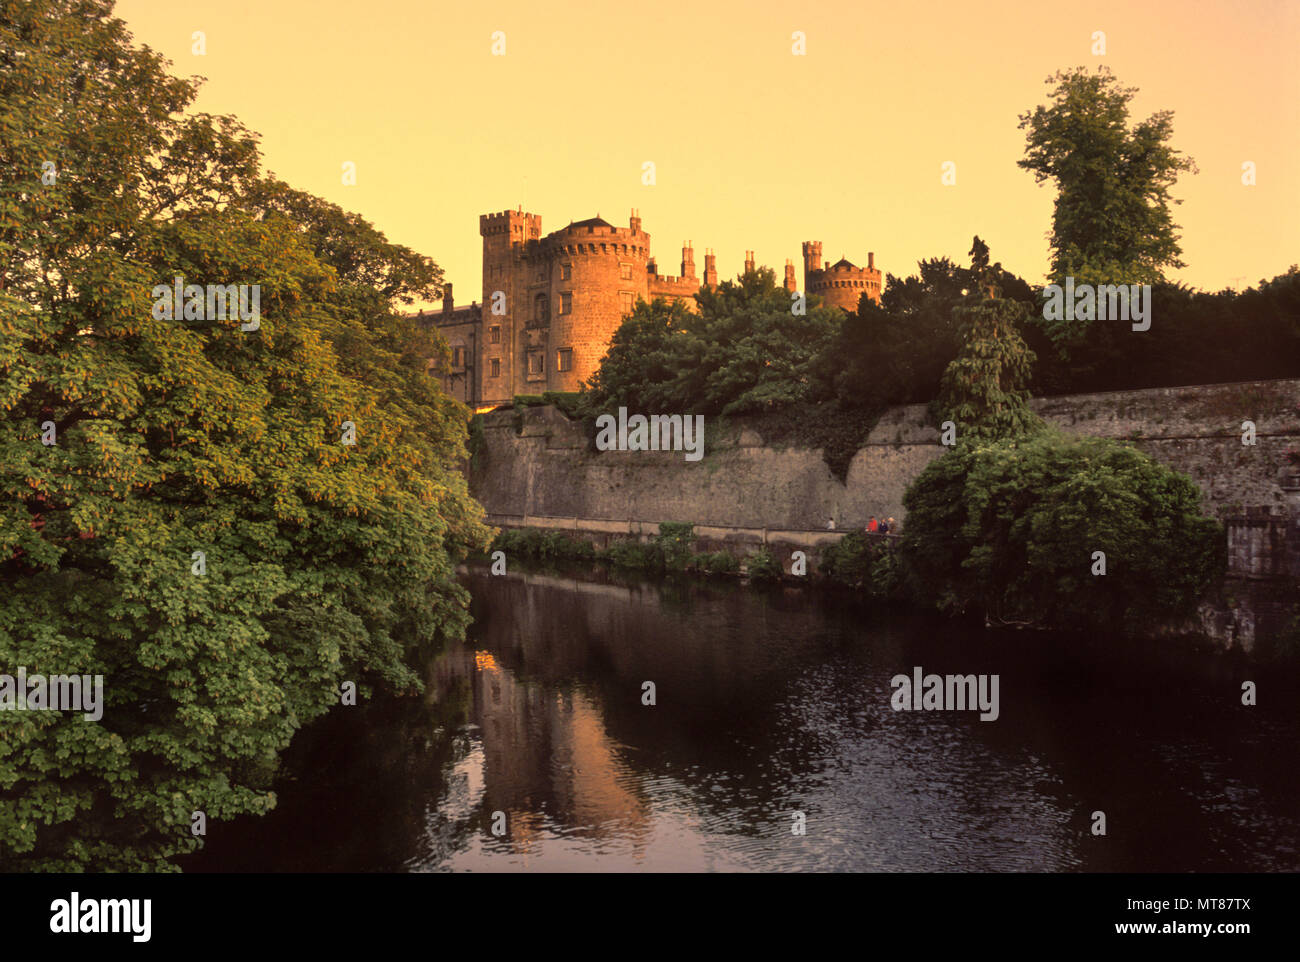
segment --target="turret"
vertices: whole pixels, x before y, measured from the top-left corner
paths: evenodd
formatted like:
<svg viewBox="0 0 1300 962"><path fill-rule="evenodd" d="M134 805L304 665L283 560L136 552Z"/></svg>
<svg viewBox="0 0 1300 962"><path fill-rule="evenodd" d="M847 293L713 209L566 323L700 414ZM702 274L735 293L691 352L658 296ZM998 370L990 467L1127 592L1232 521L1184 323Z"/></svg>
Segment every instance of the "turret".
<svg viewBox="0 0 1300 962"><path fill-rule="evenodd" d="M820 241L805 241L802 245L804 264L804 291L811 291L812 287L810 280L812 274L821 270L822 245Z"/></svg>

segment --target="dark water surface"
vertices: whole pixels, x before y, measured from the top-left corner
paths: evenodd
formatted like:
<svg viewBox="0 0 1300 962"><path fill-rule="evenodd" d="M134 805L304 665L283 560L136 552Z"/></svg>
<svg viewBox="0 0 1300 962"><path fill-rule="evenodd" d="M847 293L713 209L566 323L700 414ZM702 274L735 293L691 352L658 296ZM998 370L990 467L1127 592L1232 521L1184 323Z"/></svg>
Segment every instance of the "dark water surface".
<svg viewBox="0 0 1300 962"><path fill-rule="evenodd" d="M600 574L514 574L497 578L475 568L464 577L475 598L470 637L426 664L427 695L338 709L300 734L286 756L277 809L265 818L209 824L207 850L183 863L188 871L832 870L871 871L1271 871L1300 869L1300 722L1296 681L1237 659L1165 645L1135 646L1042 633L985 631L927 617L891 617L813 590L779 589L769 594L735 585L620 582ZM940 674L998 674L1000 716L985 723L972 711L892 711L890 678L917 667ZM1258 707L1241 706L1244 680L1258 684ZM1093 811L1105 812L1107 836L1091 835ZM657 705L642 705L644 681L655 682ZM491 834L494 812L505 812L506 836ZM794 812L806 813L806 835L791 834Z"/></svg>

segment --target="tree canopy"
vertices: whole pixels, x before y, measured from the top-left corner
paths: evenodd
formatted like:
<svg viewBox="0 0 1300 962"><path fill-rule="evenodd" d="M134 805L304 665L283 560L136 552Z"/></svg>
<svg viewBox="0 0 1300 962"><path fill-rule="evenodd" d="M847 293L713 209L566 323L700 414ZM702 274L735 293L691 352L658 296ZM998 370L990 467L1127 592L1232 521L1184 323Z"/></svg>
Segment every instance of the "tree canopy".
<svg viewBox="0 0 1300 962"><path fill-rule="evenodd" d="M0 671L23 665L29 674L103 674L105 704L99 723L58 711L0 711L0 867L158 869L197 844L189 828L195 811L210 823L270 808L275 757L298 728L340 702L340 684L417 691L408 653L464 631L466 594L453 580L454 563L489 534L459 472L467 413L427 376L428 358L446 350L397 319L392 303L436 292L442 274L430 260L392 244L365 221L263 175L255 137L234 119L189 112L197 84L170 76L163 58L134 44L107 0L38 0L0 7L0 580ZM232 320L154 316L152 290L180 275L186 284L258 285L261 323L251 331ZM355 444L343 443L345 421L355 428Z"/></svg>
<svg viewBox="0 0 1300 962"><path fill-rule="evenodd" d="M1077 284L1152 284L1164 280L1164 269L1184 266L1171 206L1179 203L1170 192L1180 173L1197 171L1194 162L1170 145L1173 131L1173 112L1159 111L1130 128L1128 107L1137 90L1120 84L1104 64L1094 74L1082 67L1054 74L1046 82L1054 85L1049 102L1021 115L1019 127L1026 130L1026 153L1017 165L1034 173L1037 182L1053 181L1057 188L1050 239L1052 257L1050 275L1058 284L1070 275ZM1056 334L1059 339L1075 336L1082 322L1073 322Z"/></svg>

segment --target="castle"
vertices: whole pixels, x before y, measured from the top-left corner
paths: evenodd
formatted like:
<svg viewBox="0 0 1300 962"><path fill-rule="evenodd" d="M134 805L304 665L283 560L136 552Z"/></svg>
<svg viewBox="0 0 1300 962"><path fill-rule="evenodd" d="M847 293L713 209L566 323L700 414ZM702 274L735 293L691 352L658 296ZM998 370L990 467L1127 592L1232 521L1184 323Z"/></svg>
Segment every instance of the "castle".
<svg viewBox="0 0 1300 962"><path fill-rule="evenodd" d="M627 228L617 228L598 216L541 236L541 216L519 210L481 215L479 232L483 239L482 302L456 308L451 283L445 284L442 311L412 315L416 322L438 327L452 350L451 368L442 373L444 387L450 395L474 407L507 403L514 395L576 390L596 372L616 329L633 310L638 299L679 301L696 311L694 296L703 285L715 289L718 283L715 254L705 250L703 277L697 275L692 244L683 245L679 276L661 274L650 250L650 235L643 230L640 216L634 209ZM844 259L823 270L820 242L804 242L804 292L821 296L826 304L854 312L862 295L880 301L881 277L869 252L867 268L859 268ZM794 264L786 260L784 286L790 292L797 290ZM745 272L755 270L752 250L745 258Z"/></svg>

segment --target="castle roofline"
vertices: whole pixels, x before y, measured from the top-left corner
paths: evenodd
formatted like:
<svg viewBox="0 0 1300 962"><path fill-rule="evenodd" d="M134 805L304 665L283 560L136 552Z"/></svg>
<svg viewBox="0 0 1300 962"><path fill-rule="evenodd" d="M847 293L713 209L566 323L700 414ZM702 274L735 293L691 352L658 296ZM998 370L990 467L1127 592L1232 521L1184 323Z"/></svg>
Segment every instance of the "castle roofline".
<svg viewBox="0 0 1300 962"><path fill-rule="evenodd" d="M614 226L598 216L577 222L572 222L568 225L570 228L577 227L612 227Z"/></svg>

